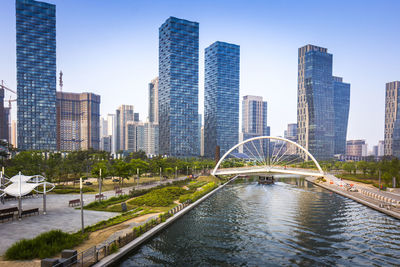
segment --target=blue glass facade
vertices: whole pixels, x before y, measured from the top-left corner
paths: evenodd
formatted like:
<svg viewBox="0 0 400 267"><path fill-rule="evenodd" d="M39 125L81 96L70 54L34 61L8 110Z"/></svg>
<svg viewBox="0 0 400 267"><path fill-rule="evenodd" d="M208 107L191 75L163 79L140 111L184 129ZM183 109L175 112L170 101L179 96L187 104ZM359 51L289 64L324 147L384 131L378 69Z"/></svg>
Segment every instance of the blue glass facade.
<svg viewBox="0 0 400 267"><path fill-rule="evenodd" d="M326 53L328 49L310 45L308 45L299 49L298 100L298 140L299 144L306 148L314 157L320 160L324 160L333 158L334 152L334 125L335 121L333 100L334 98L333 89L332 66L332 54Z"/></svg>
<svg viewBox="0 0 400 267"><path fill-rule="evenodd" d="M198 75L199 53L199 23L171 17L159 28L159 137L159 144L160 154L165 155L181 157L196 156L200 156L200 148L198 123Z"/></svg>
<svg viewBox="0 0 400 267"><path fill-rule="evenodd" d="M24 150L56 150L56 37L56 14L55 5L31 0L16 0L16 23L17 67L17 105L18 109L17 113L18 127L18 148Z"/></svg>
<svg viewBox="0 0 400 267"><path fill-rule="evenodd" d="M221 155L228 151L231 147L237 144L239 140L239 82L240 60L240 48L238 45L221 42L216 42L205 49L205 88L204 111L205 120L204 131L204 152L206 157L214 157L216 146L220 146L220 151Z"/></svg>
<svg viewBox="0 0 400 267"><path fill-rule="evenodd" d="M334 97L334 104L335 126L335 139L334 154L346 154L346 143L348 120L349 115L350 99L350 84L344 83L340 77L333 77Z"/></svg>

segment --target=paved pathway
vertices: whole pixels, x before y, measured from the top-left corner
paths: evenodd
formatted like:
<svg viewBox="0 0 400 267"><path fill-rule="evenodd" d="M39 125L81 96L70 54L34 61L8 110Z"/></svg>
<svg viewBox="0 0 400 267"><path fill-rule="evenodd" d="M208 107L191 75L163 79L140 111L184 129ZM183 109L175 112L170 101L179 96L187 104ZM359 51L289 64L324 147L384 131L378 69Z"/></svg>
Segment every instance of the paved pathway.
<svg viewBox="0 0 400 267"><path fill-rule="evenodd" d="M46 198L47 208L47 214L43 216L43 198L40 194L39 197L27 198L22 200L22 209L40 208L40 216L23 217L21 221L17 220L0 223L0 255L3 255L7 248L17 241L26 238L33 238L41 233L56 229L60 229L66 232L75 232L81 229L81 213L80 209L76 209L68 206L69 200L80 198L80 194L48 194ZM84 220L85 226L91 225L118 215L120 213L107 212L84 210ZM0 204L0 209L18 206L18 201L15 200L5 201L5 204ZM144 189L154 187L160 184L164 184L172 181L171 179L147 185L141 185L136 189ZM83 199L85 204L94 201L94 194L84 194ZM102 193L109 198L114 196L114 191L107 191ZM179 177L173 181L186 179L186 177ZM123 188L123 191L127 193L132 187L130 188Z"/></svg>

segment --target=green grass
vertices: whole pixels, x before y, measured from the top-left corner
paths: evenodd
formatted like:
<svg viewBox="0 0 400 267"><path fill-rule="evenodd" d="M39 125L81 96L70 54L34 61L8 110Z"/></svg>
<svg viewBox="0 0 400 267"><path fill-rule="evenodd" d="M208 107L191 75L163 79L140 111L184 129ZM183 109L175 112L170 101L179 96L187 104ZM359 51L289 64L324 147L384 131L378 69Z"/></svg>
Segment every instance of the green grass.
<svg viewBox="0 0 400 267"><path fill-rule="evenodd" d="M182 203L188 200L190 200L193 202L197 200L206 194L210 192L218 186L215 182L211 182L201 187L201 190L199 190L195 192L194 193L181 195L179 199L179 202Z"/></svg>
<svg viewBox="0 0 400 267"><path fill-rule="evenodd" d="M4 256L6 260L28 260L36 258L44 258L51 257L58 253L64 249L72 248L75 246L80 244L87 236L76 233L74 234L65 233L60 230L54 230L47 232L43 233L32 239L24 239L19 241L15 243L9 248L7 250Z"/></svg>
<svg viewBox="0 0 400 267"><path fill-rule="evenodd" d="M143 212L138 212L144 209L140 208L137 208L133 210L128 212L123 213L115 217L113 217L107 220L101 221L93 225L89 226L85 228L85 232L93 232L118 224L139 216L144 215Z"/></svg>
<svg viewBox="0 0 400 267"><path fill-rule="evenodd" d="M136 206L164 207L174 203L172 202L177 199L178 199L180 195L186 193L186 190L180 187L164 187L166 188L158 189L154 190L142 196L140 196L129 201L128 200L128 204Z"/></svg>

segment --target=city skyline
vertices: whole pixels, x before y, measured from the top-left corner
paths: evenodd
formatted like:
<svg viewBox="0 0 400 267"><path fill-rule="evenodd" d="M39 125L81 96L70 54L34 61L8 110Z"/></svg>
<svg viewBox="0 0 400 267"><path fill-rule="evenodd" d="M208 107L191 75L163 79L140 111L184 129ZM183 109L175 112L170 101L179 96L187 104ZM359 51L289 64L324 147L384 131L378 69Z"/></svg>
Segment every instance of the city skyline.
<svg viewBox="0 0 400 267"><path fill-rule="evenodd" d="M278 4L254 2L241 10L242 4L234 2L228 9L230 13L218 18L214 12L205 10L206 3L196 4L199 8L192 9L194 5L173 3L166 7L163 3L154 4L139 3L139 10L146 10L153 7L155 17L146 20L139 25L135 23L144 17L137 12L132 12L133 4L125 1L120 1L121 5L113 5L110 11L107 5L91 5L90 1L79 3L81 9L73 20L68 19L68 14L75 11L74 5L79 2L70 1L66 2L49 0L45 2L57 4L57 71L63 70L66 90L72 92L90 91L102 96L101 116L111 113L121 104L135 105L135 111L140 113L143 120L147 117L147 103L140 99L147 99L147 82L157 76L158 40L158 26L170 16L174 16L195 21L200 23L199 66L199 112L203 114L204 76L204 48L216 40L236 43L241 46L241 96L249 94L263 96L269 103L269 119L273 135L282 135L287 123L296 122L297 48L309 43L329 48L330 53L334 54L334 74L345 77L346 82L352 83L352 92L348 134L348 139L366 139L369 144L377 144L378 140L383 140L384 126L384 89L387 82L399 80L398 68L387 63L399 61L400 56L394 45L399 37L388 34L395 29L396 21L389 14L400 4L393 2L372 5L372 2L363 2L362 7L355 4L338 4L343 11L340 16L335 17L331 14L326 14L326 20L321 20L318 11L328 7L335 11L336 7L325 3L318 8L309 2L319 24L311 30L306 27L313 24L314 19L309 17L305 18L296 24L299 15L293 14L296 7L301 11L304 7L291 2L288 12L279 18L272 13L285 10L287 4ZM4 14L0 21L5 26L0 30L5 40L11 40L0 45L4 60L0 70L7 85L11 88L16 88L15 59L15 18L14 1L5 1L0 4ZM105 12L115 12L121 14L121 18L113 18L105 24L99 20ZM91 22L85 22L81 28L76 28L82 22L89 7L93 9L87 15L95 19ZM121 36L128 32L140 42L129 42ZM259 10L267 10L268 18L255 18ZM219 3L215 8L216 12L226 6ZM381 47L386 48L378 54L370 51L377 51ZM95 36L101 28L103 35ZM366 12L356 12L352 12L356 8ZM98 60L99 52L104 59ZM114 67L121 64L121 70ZM114 52L118 48L122 53ZM100 45L100 40L107 40ZM110 29L117 27L116 32ZM96 65L102 66L102 71ZM365 116L369 118L366 124ZM346 29L341 26L348 25Z"/></svg>

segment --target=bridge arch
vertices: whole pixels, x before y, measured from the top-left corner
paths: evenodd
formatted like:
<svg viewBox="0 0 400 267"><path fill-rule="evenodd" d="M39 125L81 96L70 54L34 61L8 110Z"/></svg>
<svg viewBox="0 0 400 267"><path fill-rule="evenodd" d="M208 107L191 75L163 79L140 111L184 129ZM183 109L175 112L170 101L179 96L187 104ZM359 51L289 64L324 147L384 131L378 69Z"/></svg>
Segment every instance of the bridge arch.
<svg viewBox="0 0 400 267"><path fill-rule="evenodd" d="M287 171L285 166L285 170L274 169L270 166L266 168L266 171L275 171L285 173L289 173L306 175L319 176L319 177L324 176L324 172L318 162L310 152L302 146L295 142L286 138L269 136L258 136L256 137L250 138L243 141L234 146L225 153L220 159L213 170L211 174L214 176L219 175L218 170L224 159L234 151L240 147L248 143L253 142L257 140L275 140L283 142L286 144L294 145L293 146L298 149L310 158L318 169L318 173L312 172L308 173L299 171L292 170Z"/></svg>

